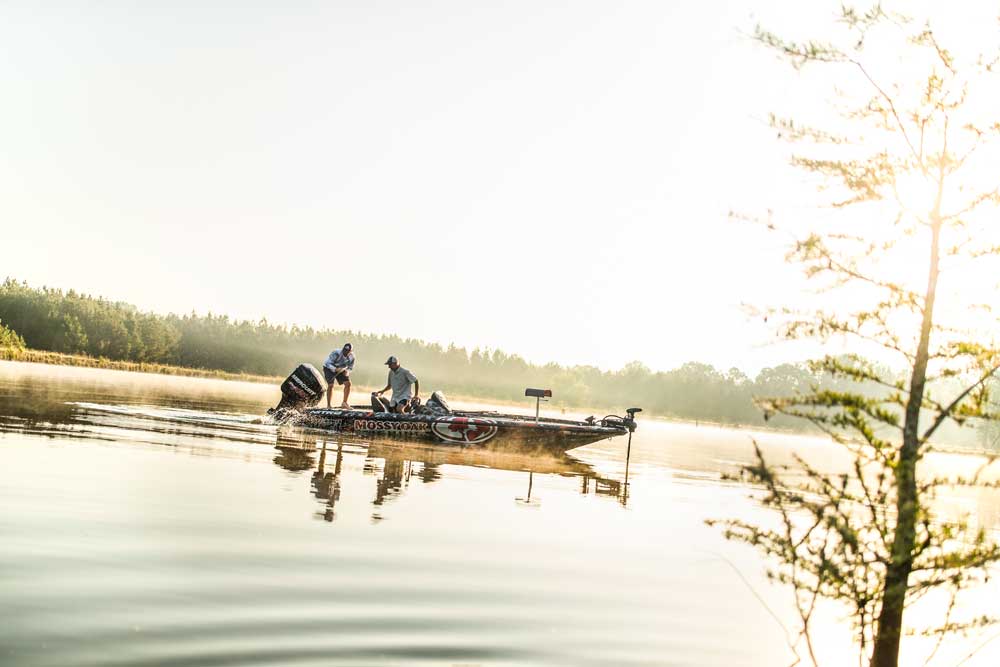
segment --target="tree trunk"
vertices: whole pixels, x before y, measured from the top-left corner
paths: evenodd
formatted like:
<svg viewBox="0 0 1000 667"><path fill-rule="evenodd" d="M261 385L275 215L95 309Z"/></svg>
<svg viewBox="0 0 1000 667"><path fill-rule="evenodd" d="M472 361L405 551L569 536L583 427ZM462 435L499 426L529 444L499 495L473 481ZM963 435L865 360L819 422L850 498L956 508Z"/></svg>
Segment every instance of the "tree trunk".
<svg viewBox="0 0 1000 667"><path fill-rule="evenodd" d="M908 587L908 579L912 569L919 501L916 483L916 469L919 456L919 419L925 386L935 294L939 270L939 247L941 224L940 217L936 209L932 215L929 271L920 336L911 376L909 399L906 406L902 445L895 474L897 501L897 517L871 662L871 667L897 667L903 614Z"/></svg>

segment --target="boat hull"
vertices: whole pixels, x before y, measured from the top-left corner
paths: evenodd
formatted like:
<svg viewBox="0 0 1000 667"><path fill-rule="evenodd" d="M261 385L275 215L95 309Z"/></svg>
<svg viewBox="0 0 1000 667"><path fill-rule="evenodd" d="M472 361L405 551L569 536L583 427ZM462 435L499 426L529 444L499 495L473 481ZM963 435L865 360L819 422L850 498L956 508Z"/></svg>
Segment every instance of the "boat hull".
<svg viewBox="0 0 1000 667"><path fill-rule="evenodd" d="M386 413L360 409L314 409L306 409L290 420L300 426L367 437L398 438L456 446L562 452L601 440L625 434L627 430L624 426L595 424L565 420L541 419L537 421L522 416L491 413L461 413L445 415L429 415Z"/></svg>

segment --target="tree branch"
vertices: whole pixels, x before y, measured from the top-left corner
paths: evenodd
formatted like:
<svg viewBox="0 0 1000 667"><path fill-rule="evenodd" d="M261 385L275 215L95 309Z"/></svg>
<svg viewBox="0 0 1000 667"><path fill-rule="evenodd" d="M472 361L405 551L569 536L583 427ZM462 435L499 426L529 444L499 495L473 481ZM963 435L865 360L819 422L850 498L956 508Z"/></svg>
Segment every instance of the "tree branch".
<svg viewBox="0 0 1000 667"><path fill-rule="evenodd" d="M1000 369L1000 365L996 365L986 373L975 383L967 388L946 407L943 411L939 413L935 420L925 432L921 438L921 443L925 443L943 422L947 420L966 397L974 390L980 386L996 373Z"/></svg>

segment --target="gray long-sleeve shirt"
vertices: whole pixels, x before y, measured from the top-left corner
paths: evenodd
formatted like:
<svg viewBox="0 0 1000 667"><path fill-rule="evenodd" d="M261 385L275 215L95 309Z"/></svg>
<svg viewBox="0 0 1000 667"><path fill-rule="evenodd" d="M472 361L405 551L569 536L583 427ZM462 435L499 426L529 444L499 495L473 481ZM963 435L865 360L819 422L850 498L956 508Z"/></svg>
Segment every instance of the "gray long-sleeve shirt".
<svg viewBox="0 0 1000 667"><path fill-rule="evenodd" d="M337 349L331 352L323 366L336 371L347 369L353 372L355 358L352 352L343 355L342 349Z"/></svg>

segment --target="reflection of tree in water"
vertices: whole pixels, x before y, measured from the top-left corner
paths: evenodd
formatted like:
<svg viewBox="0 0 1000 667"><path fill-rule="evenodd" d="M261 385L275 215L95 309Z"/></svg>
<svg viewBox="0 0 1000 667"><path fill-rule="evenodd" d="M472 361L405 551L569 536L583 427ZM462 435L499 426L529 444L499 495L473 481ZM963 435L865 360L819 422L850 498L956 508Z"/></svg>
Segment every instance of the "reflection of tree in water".
<svg viewBox="0 0 1000 667"><path fill-rule="evenodd" d="M73 417L77 407L66 401L66 396L51 383L45 383L38 386L28 383L16 383L0 389L0 432L28 433L50 437L72 437L74 428Z"/></svg>

